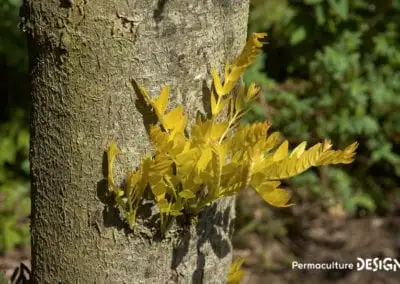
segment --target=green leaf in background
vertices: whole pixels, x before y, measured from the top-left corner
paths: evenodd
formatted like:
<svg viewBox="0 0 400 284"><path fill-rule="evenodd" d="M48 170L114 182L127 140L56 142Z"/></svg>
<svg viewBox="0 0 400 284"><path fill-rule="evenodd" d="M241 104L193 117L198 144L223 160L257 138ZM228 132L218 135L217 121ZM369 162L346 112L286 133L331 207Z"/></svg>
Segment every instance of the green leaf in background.
<svg viewBox="0 0 400 284"><path fill-rule="evenodd" d="M353 197L353 201L357 206L361 206L368 210L368 211L373 212L376 210L376 205L373 199L368 195L363 193L359 193Z"/></svg>
<svg viewBox="0 0 400 284"><path fill-rule="evenodd" d="M317 20L318 25L322 25L324 24L326 20L325 15L325 13L323 9L322 5L317 5L314 7L315 15L315 16Z"/></svg>
<svg viewBox="0 0 400 284"><path fill-rule="evenodd" d="M297 184L298 178L293 179L292 185L302 188L307 188L310 196L330 196L351 214L357 212L357 207L363 207L368 211L388 209L392 194L400 190L397 185L400 172L400 42L399 34L400 0L375 1L363 0L350 1L346 0L300 0L287 2L287 9L270 25L258 31L268 32L270 44L266 46L266 59L260 60L256 69L249 70L245 75L246 82L255 81L260 85L264 93L265 101L262 105L254 106L244 120L251 122L255 120L271 120L273 130L283 130L283 134L288 141L308 140L321 141L326 137L336 144L343 145L355 140L360 141L362 146L357 153L356 163L350 167L341 168L344 172L337 175L330 174L324 189L320 185L322 178L317 175L304 184ZM276 14L271 4L268 14ZM263 111L263 105L268 105L268 112ZM306 82L306 89L301 86L300 81ZM256 26L263 27L261 18ZM322 208L325 202L321 201ZM254 25L250 20L250 26Z"/></svg>
<svg viewBox="0 0 400 284"><path fill-rule="evenodd" d="M393 0L393 5L395 9L399 9L400 11L400 0Z"/></svg>
<svg viewBox="0 0 400 284"><path fill-rule="evenodd" d="M306 37L306 29L304 27L300 27L296 29L291 36L290 40L290 44L292 45L296 45L303 41Z"/></svg>
<svg viewBox="0 0 400 284"><path fill-rule="evenodd" d="M22 129L18 132L17 139L17 147L20 149L25 149L29 148L29 138L30 140L29 131L26 129Z"/></svg>
<svg viewBox="0 0 400 284"><path fill-rule="evenodd" d="M251 106L251 110L257 115L260 116L264 116L265 112L263 108L260 104L254 104Z"/></svg>
<svg viewBox="0 0 400 284"><path fill-rule="evenodd" d="M349 11L349 5L348 0L328 0L329 3L331 7L343 20L347 20L348 19Z"/></svg>
<svg viewBox="0 0 400 284"><path fill-rule="evenodd" d="M0 156L0 164L6 163L10 163L10 164L14 163L16 155L16 149L13 139L12 141L12 137L0 137L0 147L1 151Z"/></svg>
<svg viewBox="0 0 400 284"><path fill-rule="evenodd" d="M24 126L24 116L20 111L16 111L12 116L11 120L5 123L0 124L0 225L0 253L4 253L18 245L29 244L29 223L26 217L30 214L30 205L29 164L28 156L29 146L29 134L27 126Z"/></svg>

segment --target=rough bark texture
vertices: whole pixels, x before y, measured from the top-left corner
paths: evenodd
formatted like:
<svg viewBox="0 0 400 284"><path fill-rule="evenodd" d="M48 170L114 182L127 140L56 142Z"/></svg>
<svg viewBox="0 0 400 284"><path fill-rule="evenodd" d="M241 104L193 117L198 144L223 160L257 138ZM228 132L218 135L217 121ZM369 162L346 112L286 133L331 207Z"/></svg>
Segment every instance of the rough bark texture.
<svg viewBox="0 0 400 284"><path fill-rule="evenodd" d="M125 172L137 167L141 156L149 152L148 138L144 125L150 121L150 116L142 109L131 83L131 78L146 87L154 97L164 84L171 84L172 106L183 103L190 118L199 110L204 112L203 95L206 86L210 86L210 67L222 69L227 59L232 59L243 47L247 34L248 1L236 0L95 0L27 0L23 8L23 25L29 36L32 82L31 151L32 199L32 283L224 283L231 260L231 247L230 238L234 213L233 200L227 199L212 206L200 216L198 224L192 226L183 233L172 235L161 241L155 238L152 231L140 221L135 233L129 232L105 196L106 189L104 152L110 141L115 140L123 152L116 162L116 180L122 182Z"/></svg>

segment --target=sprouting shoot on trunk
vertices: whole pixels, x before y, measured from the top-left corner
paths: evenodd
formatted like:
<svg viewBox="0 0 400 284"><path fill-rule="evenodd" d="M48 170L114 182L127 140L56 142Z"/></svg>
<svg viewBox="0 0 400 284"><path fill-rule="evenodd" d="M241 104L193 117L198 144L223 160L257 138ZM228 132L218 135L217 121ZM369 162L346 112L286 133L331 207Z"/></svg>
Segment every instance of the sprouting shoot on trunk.
<svg viewBox="0 0 400 284"><path fill-rule="evenodd" d="M130 227L135 228L136 212L145 192L150 190L160 213L161 232L165 234L174 217L184 214L195 216L204 207L218 199L237 194L252 187L268 204L277 207L289 207L290 194L284 189L279 188L282 180L299 174L314 166L343 163L347 164L353 161L358 143L354 142L342 150L331 150L332 144L327 140L306 149L306 142L302 142L291 152L287 141L280 142L278 132L268 133L271 123L265 122L242 126L240 120L247 111L246 105L259 95L260 89L252 83L248 88L239 80L242 74L260 52L263 44L260 40L266 36L262 33L255 33L249 39L242 52L231 64L226 63L223 82L215 69L212 70L213 86L210 96L210 114L208 118L197 117L196 122L187 129L187 122L183 107L179 106L166 112L170 90L168 86L163 87L159 98L151 98L145 88L139 87L140 93L152 107L160 123L151 126L149 135L154 152L153 156L143 157L139 168L127 174L125 187L121 188L114 183L113 176L113 162L119 150L115 142L111 142L108 151L108 179L109 189Z"/></svg>

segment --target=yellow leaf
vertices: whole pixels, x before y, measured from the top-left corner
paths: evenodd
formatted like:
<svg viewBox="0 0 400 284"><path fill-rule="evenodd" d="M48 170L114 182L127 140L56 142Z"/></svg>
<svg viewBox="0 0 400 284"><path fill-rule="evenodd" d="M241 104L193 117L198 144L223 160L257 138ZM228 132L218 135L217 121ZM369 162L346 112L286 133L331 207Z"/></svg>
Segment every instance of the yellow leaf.
<svg viewBox="0 0 400 284"><path fill-rule="evenodd" d="M247 42L242 52L234 61L230 66L229 74L224 78L224 85L221 93L226 94L230 92L234 87L236 83L239 79L241 75L244 71L250 64L254 62L255 56L261 53L261 48L263 44L259 39L264 38L267 34L259 33L253 33Z"/></svg>
<svg viewBox="0 0 400 284"><path fill-rule="evenodd" d="M224 72L224 78L227 78L229 74L230 69L230 65L228 61L227 61L225 65Z"/></svg>
<svg viewBox="0 0 400 284"><path fill-rule="evenodd" d="M160 114L163 115L167 106L168 102L169 92L169 87L168 85L163 88L159 97L155 102L155 108L157 108Z"/></svg>
<svg viewBox="0 0 400 284"><path fill-rule="evenodd" d="M184 133L186 124L186 118L184 114L182 112L182 116L179 121L177 121L172 131L171 132L171 136L174 136L178 133Z"/></svg>
<svg viewBox="0 0 400 284"><path fill-rule="evenodd" d="M245 94L245 86L246 85L242 84L239 89L235 102L235 110L237 113L242 111L244 109L245 101L244 102Z"/></svg>
<svg viewBox="0 0 400 284"><path fill-rule="evenodd" d="M203 142L209 138L209 134L213 125L213 123L211 120L207 120L205 121L200 123L192 126L191 133L191 137L195 145L205 143Z"/></svg>
<svg viewBox="0 0 400 284"><path fill-rule="evenodd" d="M179 191L179 196L180 196L185 199L190 199L196 197L194 193L192 191L188 190L184 190L180 192Z"/></svg>
<svg viewBox="0 0 400 284"><path fill-rule="evenodd" d="M154 196L159 197L164 197L164 196L166 192L166 187L165 183L161 180L159 182L154 185L151 186L151 189L154 195Z"/></svg>
<svg viewBox="0 0 400 284"><path fill-rule="evenodd" d="M229 101L229 120L232 120L234 116L234 101L235 100L231 99Z"/></svg>
<svg viewBox="0 0 400 284"><path fill-rule="evenodd" d="M298 161L298 158L296 157L289 157L287 160L288 167L287 165L287 167L288 177L293 176L297 174L296 169L296 165Z"/></svg>
<svg viewBox="0 0 400 284"><path fill-rule="evenodd" d="M172 204L171 208L171 212L170 214L174 216L178 216L183 214L181 212L183 209L182 199L181 198L177 198L176 202Z"/></svg>
<svg viewBox="0 0 400 284"><path fill-rule="evenodd" d="M181 125L180 121L184 119L183 108L183 106L178 106L166 114L163 119L163 125L167 130L171 130L175 128L179 125Z"/></svg>
<svg viewBox="0 0 400 284"><path fill-rule="evenodd" d="M233 65L229 74L225 79L225 80L222 92L225 94L227 94L232 91L232 90L235 86L241 75L247 66L240 66L240 67Z"/></svg>
<svg viewBox="0 0 400 284"><path fill-rule="evenodd" d="M258 40L261 39L265 37L267 35L264 33L253 33L248 40L241 54L236 58L232 64L232 65L239 66L247 66L253 62L255 58L255 56L262 52L260 48L263 46L263 43Z"/></svg>
<svg viewBox="0 0 400 284"><path fill-rule="evenodd" d="M169 208L169 204L167 200L165 199L161 199L159 200L158 200L157 204L161 212L166 212Z"/></svg>
<svg viewBox="0 0 400 284"><path fill-rule="evenodd" d="M348 146L343 150L346 154L350 154L354 153L354 151L358 148L359 144L358 142L353 142L352 144Z"/></svg>
<svg viewBox="0 0 400 284"><path fill-rule="evenodd" d="M213 92L211 92L211 98L210 96L211 102L211 108L212 116L215 117L218 113L217 107L217 103Z"/></svg>
<svg viewBox="0 0 400 284"><path fill-rule="evenodd" d="M307 160L307 165L311 166L315 166L316 165L315 163L319 157L321 146L322 145L321 143L317 143L317 144L311 147L307 152L308 155L306 156Z"/></svg>
<svg viewBox="0 0 400 284"><path fill-rule="evenodd" d="M135 173L134 171L129 173L128 172L126 183L126 188L128 192L128 194L126 195L130 196L133 189L138 183L140 180L141 176L140 171L136 171Z"/></svg>
<svg viewBox="0 0 400 284"><path fill-rule="evenodd" d="M148 103L152 105L153 105L153 103L151 98L146 89L143 87L138 86L140 92L144 98L147 102Z"/></svg>
<svg viewBox="0 0 400 284"><path fill-rule="evenodd" d="M151 126L149 135L152 146L157 150L161 152L165 152L166 150L170 148L169 135L165 132L161 130L160 126L156 125L152 125L154 126Z"/></svg>
<svg viewBox="0 0 400 284"><path fill-rule="evenodd" d="M194 181L194 175L193 171L189 174L185 174L185 175L181 177L182 188L189 190L194 193L197 192L198 188L198 186Z"/></svg>
<svg viewBox="0 0 400 284"><path fill-rule="evenodd" d="M275 207L288 207L293 205L295 204L287 204L290 199L290 195L286 190L278 188L276 188L269 192L264 190L265 191L261 194L261 196L266 202Z"/></svg>
<svg viewBox="0 0 400 284"><path fill-rule="evenodd" d="M332 147L327 143L323 144L319 143L304 151L305 143L304 141L292 152L291 156L282 158L284 159L274 162L270 162L269 157L264 160L264 167L262 171L265 175L266 179L281 179L291 177L301 173L313 166L317 166L341 163L350 163L354 158L357 142L350 145L343 150L327 150Z"/></svg>
<svg viewBox="0 0 400 284"><path fill-rule="evenodd" d="M189 150L184 152L180 154L175 157L175 161L177 164L178 165L184 165L184 164L189 162L190 161L197 161L198 155L200 150L197 148L190 148Z"/></svg>
<svg viewBox="0 0 400 284"><path fill-rule="evenodd" d="M147 185L148 181L149 171L151 166L151 162L152 162L150 157L146 156L142 159L141 168L141 172L142 178L141 176L140 186L144 188Z"/></svg>
<svg viewBox="0 0 400 284"><path fill-rule="evenodd" d="M292 152L290 155L290 157L295 157L300 158L300 156L304 153L307 143L308 142L304 141L296 147Z"/></svg>
<svg viewBox="0 0 400 284"><path fill-rule="evenodd" d="M231 100L231 98L229 97L225 99L223 99L221 100L218 108L218 113L222 111L225 107Z"/></svg>
<svg viewBox="0 0 400 284"><path fill-rule="evenodd" d="M331 140L324 140L323 147L323 151L325 151L329 150L332 146Z"/></svg>
<svg viewBox="0 0 400 284"><path fill-rule="evenodd" d="M276 145L278 141L280 136L279 132L275 132L268 136L268 137L265 144L265 149L263 150L267 151L271 150Z"/></svg>
<svg viewBox="0 0 400 284"><path fill-rule="evenodd" d="M223 164L224 166L225 155L223 147L220 146L220 144L215 144L211 146L213 146L212 153L212 163L213 177L214 175L213 182L213 188L217 190L219 189L221 181L221 176L222 170Z"/></svg>
<svg viewBox="0 0 400 284"><path fill-rule="evenodd" d="M158 100L156 100L152 99L145 88L138 86L138 88L141 94L144 98L147 103L151 105L155 112L159 120L162 121L163 113L159 107L159 104L163 104L161 103L163 99L162 97L160 103L157 103ZM168 98L167 99L168 101Z"/></svg>
<svg viewBox="0 0 400 284"><path fill-rule="evenodd" d="M173 158L174 158L180 154L185 153L190 149L191 144L189 140L187 139L183 133L177 133L173 138L173 144L172 149L169 150L170 153Z"/></svg>
<svg viewBox="0 0 400 284"><path fill-rule="evenodd" d="M213 124L211 129L210 138L214 140L217 140L224 134L228 127L228 123L226 122L222 122L224 123L217 123Z"/></svg>
<svg viewBox="0 0 400 284"><path fill-rule="evenodd" d="M269 194L270 193L280 185L280 181L264 181L258 186L253 188L262 196L265 194Z"/></svg>
<svg viewBox="0 0 400 284"><path fill-rule="evenodd" d="M112 165L117 154L118 155L120 153L120 149L119 149L114 141L110 144L107 154L108 158L108 163L112 170Z"/></svg>
<svg viewBox="0 0 400 284"><path fill-rule="evenodd" d="M116 185L115 185L113 177L113 165L116 155L118 155L120 153L120 149L119 149L114 141L111 143L107 152L108 168L108 183L111 188L111 192L112 191L116 193L120 191Z"/></svg>
<svg viewBox="0 0 400 284"><path fill-rule="evenodd" d="M241 269L241 267L244 262L245 258L243 257L239 257L231 264L228 275L227 284L240 284L240 282L242 279L244 275L244 273Z"/></svg>
<svg viewBox="0 0 400 284"><path fill-rule="evenodd" d="M197 168L197 172L199 173L205 170L205 169L209 163L212 157L212 153L211 149L207 148L208 149L204 149L198 161L196 166Z"/></svg>
<svg viewBox="0 0 400 284"><path fill-rule="evenodd" d="M254 99L258 96L260 89L259 87L256 87L255 83L251 83L251 84L248 89L247 94L247 98L249 101Z"/></svg>
<svg viewBox="0 0 400 284"><path fill-rule="evenodd" d="M159 183L163 181L163 176L152 169L152 170L149 176L149 181L151 187L155 186Z"/></svg>
<svg viewBox="0 0 400 284"><path fill-rule="evenodd" d="M286 139L279 147L276 151L273 156L273 161L277 162L285 158L288 154L288 142Z"/></svg>
<svg viewBox="0 0 400 284"><path fill-rule="evenodd" d="M254 188L258 188L256 187L260 186L260 184L266 180L265 175L265 174L260 172L256 172L256 173L252 175L250 183Z"/></svg>
<svg viewBox="0 0 400 284"><path fill-rule="evenodd" d="M240 164L232 162L228 164L223 166L222 174L224 175L231 176L235 176L234 173L237 172L240 167Z"/></svg>
<svg viewBox="0 0 400 284"><path fill-rule="evenodd" d="M212 183L213 179L213 177L210 171L202 171L204 172L200 172L198 176L195 176L194 181L195 182L199 184L199 185L203 184L207 184Z"/></svg>
<svg viewBox="0 0 400 284"><path fill-rule="evenodd" d="M173 162L167 155L163 154L158 154L160 155L156 155L153 162L151 166L151 172L156 173L159 175L163 174L169 171Z"/></svg>
<svg viewBox="0 0 400 284"><path fill-rule="evenodd" d="M215 68L212 69L212 74L214 85L215 90L218 96L220 97L224 95L223 88L221 82L221 81Z"/></svg>

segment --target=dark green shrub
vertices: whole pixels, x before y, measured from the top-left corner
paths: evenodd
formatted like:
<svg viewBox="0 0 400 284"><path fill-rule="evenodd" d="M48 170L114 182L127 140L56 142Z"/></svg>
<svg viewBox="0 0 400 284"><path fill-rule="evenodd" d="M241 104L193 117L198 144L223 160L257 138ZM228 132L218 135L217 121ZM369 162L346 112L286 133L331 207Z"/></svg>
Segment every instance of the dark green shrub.
<svg viewBox="0 0 400 284"><path fill-rule="evenodd" d="M282 129L288 140L295 143L299 140L320 141L327 136L336 144L341 146L356 139L360 144L355 164L349 167L331 168L307 173L293 180L292 186L301 194L309 196L310 192L323 201L323 206L330 206L340 203L351 215L363 208L363 212L379 210L385 211L394 206L392 196L398 195L400 170L400 42L399 32L400 27L400 1L390 1L304 0L300 1L253 1L250 28L269 33L269 43L266 47L265 54L246 74L246 81L255 81L262 85L264 97L260 104L252 105L252 112L245 118L249 121L269 119L276 129ZM268 22L263 22L269 15L276 15Z"/></svg>
<svg viewBox="0 0 400 284"><path fill-rule="evenodd" d="M22 113L17 113L12 120L7 123L0 125L0 150L1 148L0 157L0 251L3 252L14 247L16 245L29 245L29 221L27 217L30 213L29 180L29 164L28 160L29 142L29 133L23 125Z"/></svg>
<svg viewBox="0 0 400 284"><path fill-rule="evenodd" d="M29 103L27 92L27 79L28 75L27 66L27 50L24 36L18 27L19 19L19 8L22 2L21 0L0 0L0 92L1 96L0 101L0 254L19 245L29 245L29 222L28 217L30 213L29 180L29 164L28 160L29 142L29 134L27 116L27 110Z"/></svg>

